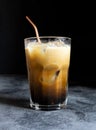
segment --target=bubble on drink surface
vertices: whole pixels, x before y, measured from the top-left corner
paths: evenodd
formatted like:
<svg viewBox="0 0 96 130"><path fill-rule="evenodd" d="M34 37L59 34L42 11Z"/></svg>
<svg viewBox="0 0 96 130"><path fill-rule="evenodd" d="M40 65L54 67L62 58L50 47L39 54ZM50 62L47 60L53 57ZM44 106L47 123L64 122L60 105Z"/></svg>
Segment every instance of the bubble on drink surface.
<svg viewBox="0 0 96 130"><path fill-rule="evenodd" d="M33 48L36 44L35 42L31 42L27 44L26 49L28 49L29 52L32 52Z"/></svg>
<svg viewBox="0 0 96 130"><path fill-rule="evenodd" d="M48 48L47 44L42 43L40 46L41 52L43 54L45 54L47 50L47 46Z"/></svg>
<svg viewBox="0 0 96 130"><path fill-rule="evenodd" d="M64 43L64 42L57 40L56 41L48 42L48 46L53 47L57 47L66 45Z"/></svg>

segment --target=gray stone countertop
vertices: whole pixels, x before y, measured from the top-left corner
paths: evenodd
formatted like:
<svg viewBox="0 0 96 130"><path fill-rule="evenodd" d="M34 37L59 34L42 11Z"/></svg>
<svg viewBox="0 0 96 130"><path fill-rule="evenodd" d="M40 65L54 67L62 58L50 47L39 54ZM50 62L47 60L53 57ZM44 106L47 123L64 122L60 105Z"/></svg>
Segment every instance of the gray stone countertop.
<svg viewBox="0 0 96 130"><path fill-rule="evenodd" d="M8 76L1 75L0 78L0 130L96 130L96 88L91 88L92 86L89 87L85 86L69 86L68 103L67 108L61 109L63 110L46 111L42 111L32 110L29 106L29 90L27 78L24 76L18 76L14 75Z"/></svg>

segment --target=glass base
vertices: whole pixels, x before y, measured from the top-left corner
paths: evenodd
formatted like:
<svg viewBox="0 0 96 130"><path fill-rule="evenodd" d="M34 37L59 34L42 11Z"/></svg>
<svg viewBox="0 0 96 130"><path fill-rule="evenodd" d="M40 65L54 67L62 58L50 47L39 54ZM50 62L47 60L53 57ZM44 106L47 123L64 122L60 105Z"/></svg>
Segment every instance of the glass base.
<svg viewBox="0 0 96 130"><path fill-rule="evenodd" d="M65 101L66 102L61 103L63 104L59 103L61 104L49 105L44 105L34 104L30 98L30 107L35 110L45 110L46 111L57 110L61 109L66 108L67 104L67 97Z"/></svg>

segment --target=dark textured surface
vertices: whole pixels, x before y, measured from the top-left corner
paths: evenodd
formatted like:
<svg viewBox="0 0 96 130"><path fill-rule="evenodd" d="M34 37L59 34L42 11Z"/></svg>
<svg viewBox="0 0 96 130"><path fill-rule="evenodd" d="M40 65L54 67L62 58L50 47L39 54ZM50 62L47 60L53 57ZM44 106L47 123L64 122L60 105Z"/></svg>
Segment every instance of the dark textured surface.
<svg viewBox="0 0 96 130"><path fill-rule="evenodd" d="M91 88L92 86L89 88L85 86L69 86L68 103L67 108L65 109L54 111L36 111L29 108L29 91L27 78L24 76L2 76L1 74L0 79L0 130L83 130L96 130L96 90L95 88Z"/></svg>

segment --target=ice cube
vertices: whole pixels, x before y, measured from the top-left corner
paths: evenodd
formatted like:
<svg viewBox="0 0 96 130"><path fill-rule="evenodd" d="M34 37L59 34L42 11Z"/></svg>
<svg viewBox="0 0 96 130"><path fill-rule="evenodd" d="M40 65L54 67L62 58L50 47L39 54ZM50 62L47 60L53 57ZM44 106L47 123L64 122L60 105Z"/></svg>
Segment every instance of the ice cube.
<svg viewBox="0 0 96 130"><path fill-rule="evenodd" d="M59 66L58 66L55 64L52 64L48 65L44 68L42 73L41 82L50 83L54 83L58 76L60 72Z"/></svg>

